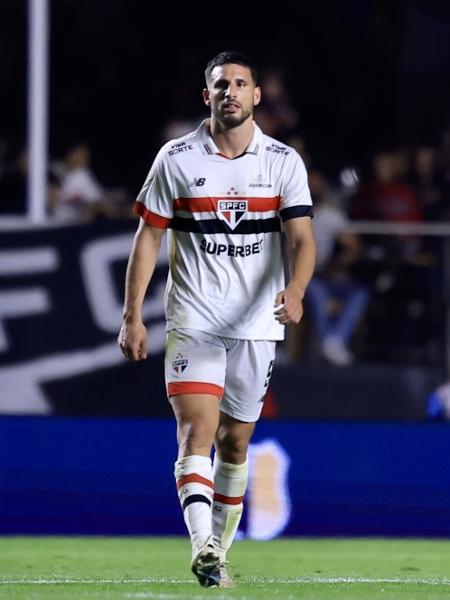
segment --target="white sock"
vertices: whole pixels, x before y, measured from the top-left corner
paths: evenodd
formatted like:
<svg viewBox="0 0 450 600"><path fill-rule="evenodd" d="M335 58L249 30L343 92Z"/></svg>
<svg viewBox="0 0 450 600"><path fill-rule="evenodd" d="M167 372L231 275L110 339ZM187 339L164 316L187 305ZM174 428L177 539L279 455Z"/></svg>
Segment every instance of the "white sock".
<svg viewBox="0 0 450 600"><path fill-rule="evenodd" d="M211 510L214 488L211 458L198 455L192 455L175 461L175 475L180 503L182 507L184 519L190 535L194 555L203 546L212 533Z"/></svg>
<svg viewBox="0 0 450 600"><path fill-rule="evenodd" d="M248 479L248 461L240 465L236 465L228 463L222 462L216 453L214 460L214 498L212 514L212 527L214 544L219 551L222 560L225 560L227 551L229 550L236 534L243 510L243 499L247 485Z"/></svg>

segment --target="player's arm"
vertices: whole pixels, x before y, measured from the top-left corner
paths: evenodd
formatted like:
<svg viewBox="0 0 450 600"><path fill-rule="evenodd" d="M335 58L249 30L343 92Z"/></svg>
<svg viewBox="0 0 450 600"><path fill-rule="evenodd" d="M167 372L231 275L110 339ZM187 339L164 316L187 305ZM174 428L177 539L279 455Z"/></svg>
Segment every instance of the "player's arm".
<svg viewBox="0 0 450 600"><path fill-rule="evenodd" d="M309 217L294 218L284 221L284 229L287 239L290 273L289 281L285 289L277 294L274 306L283 305L275 313L276 318L281 324L299 323L303 313L303 300L307 286L314 272L316 253L316 247L312 229L311 218Z"/></svg>
<svg viewBox="0 0 450 600"><path fill-rule="evenodd" d="M122 326L118 338L118 343L125 357L131 360L136 361L145 359L147 355L147 331L142 319L142 306L147 288L154 272L164 230L148 225L141 219L136 233L127 268L125 287L125 297Z"/></svg>

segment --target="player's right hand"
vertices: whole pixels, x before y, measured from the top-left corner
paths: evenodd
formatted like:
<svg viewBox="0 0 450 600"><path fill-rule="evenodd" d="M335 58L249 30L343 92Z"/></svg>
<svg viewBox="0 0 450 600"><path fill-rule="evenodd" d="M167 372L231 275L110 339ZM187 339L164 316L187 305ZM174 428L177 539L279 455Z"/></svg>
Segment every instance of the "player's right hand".
<svg viewBox="0 0 450 600"><path fill-rule="evenodd" d="M117 341L124 356L131 361L137 361L147 359L147 330L142 321L136 322L131 322L124 321L120 330Z"/></svg>

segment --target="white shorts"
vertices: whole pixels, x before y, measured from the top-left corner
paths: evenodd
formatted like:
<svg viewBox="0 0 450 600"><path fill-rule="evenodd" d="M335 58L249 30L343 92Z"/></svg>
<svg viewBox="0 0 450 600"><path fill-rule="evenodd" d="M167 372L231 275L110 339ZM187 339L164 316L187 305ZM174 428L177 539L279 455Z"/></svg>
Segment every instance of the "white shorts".
<svg viewBox="0 0 450 600"><path fill-rule="evenodd" d="M221 401L220 410L239 421L254 422L259 418L271 376L275 355L275 341L267 340L241 340L220 337L192 329L173 329L168 332L165 359L165 377L168 397L187 393L216 395Z"/></svg>

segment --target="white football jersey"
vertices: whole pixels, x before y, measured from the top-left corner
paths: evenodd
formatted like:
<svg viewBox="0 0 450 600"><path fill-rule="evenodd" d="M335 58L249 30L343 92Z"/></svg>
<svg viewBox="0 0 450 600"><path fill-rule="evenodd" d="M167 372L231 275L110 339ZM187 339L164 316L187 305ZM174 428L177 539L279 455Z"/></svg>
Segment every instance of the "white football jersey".
<svg viewBox="0 0 450 600"><path fill-rule="evenodd" d="M274 317L275 296L286 287L282 260L280 222L291 218L311 216L312 205L304 163L295 150L265 135L255 123L253 139L244 154L232 160L221 155L210 134L208 121L204 121L196 131L165 144L158 153L133 209L151 226L169 229L168 242L170 270L166 290L166 309L167 329L189 328L236 339L281 340L284 336L284 328Z"/></svg>

